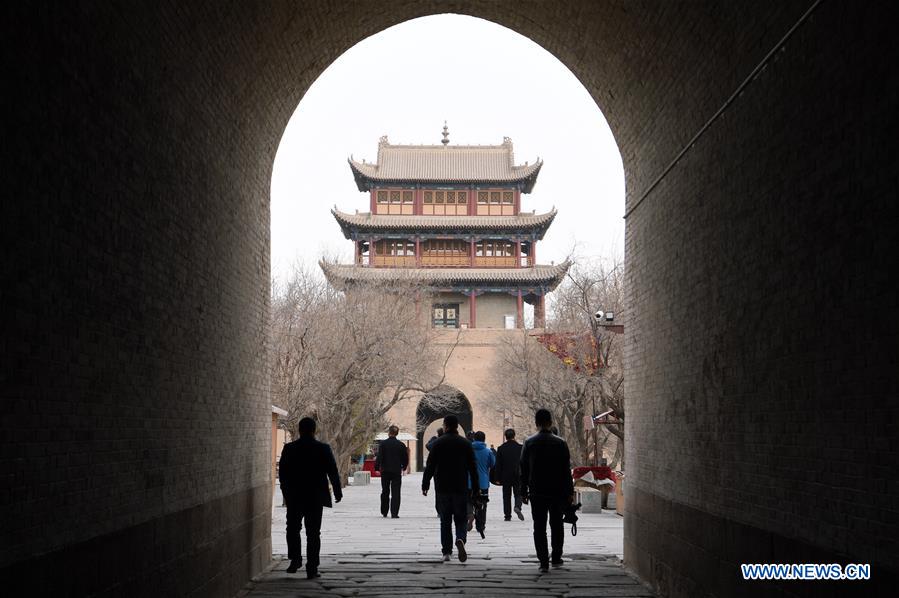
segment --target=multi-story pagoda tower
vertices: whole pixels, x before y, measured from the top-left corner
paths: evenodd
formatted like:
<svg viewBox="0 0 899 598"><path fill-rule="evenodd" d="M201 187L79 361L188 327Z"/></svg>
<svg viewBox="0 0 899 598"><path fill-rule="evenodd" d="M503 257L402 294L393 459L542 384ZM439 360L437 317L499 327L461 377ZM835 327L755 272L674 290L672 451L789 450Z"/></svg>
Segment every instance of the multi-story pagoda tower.
<svg viewBox="0 0 899 598"><path fill-rule="evenodd" d="M504 328L523 327L523 303L534 304L535 326L544 326L544 296L558 285L570 265L566 262L558 265L539 265L536 260L538 241L542 240L556 213L555 209L542 214L521 211L521 195L532 192L543 161L515 165L511 140L506 137L501 145L483 146L450 145L446 125L441 145L391 145L385 136L380 139L376 163L348 159L359 190L370 194L370 213L349 213L331 210L346 238L355 242L354 264L321 264L328 279L335 284L386 282L398 278L418 280L437 295L430 312L433 326L451 328Z"/></svg>

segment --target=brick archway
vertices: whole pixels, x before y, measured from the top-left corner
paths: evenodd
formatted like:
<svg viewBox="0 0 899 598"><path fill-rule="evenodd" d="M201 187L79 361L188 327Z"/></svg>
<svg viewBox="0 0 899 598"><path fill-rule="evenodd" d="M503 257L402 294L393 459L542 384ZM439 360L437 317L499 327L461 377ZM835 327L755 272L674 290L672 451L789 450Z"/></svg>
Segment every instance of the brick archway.
<svg viewBox="0 0 899 598"><path fill-rule="evenodd" d="M449 415L454 415L458 417L461 430L466 432L473 430L473 413L471 404L466 396L462 392L450 387L444 387L440 398L435 398L430 395L426 395L421 398L416 409L416 462L418 471L423 471L424 444L428 441L424 437L424 433L430 424ZM445 396L454 391L453 396Z"/></svg>
<svg viewBox="0 0 899 598"><path fill-rule="evenodd" d="M626 175L627 365L629 466L625 551L628 565L669 595L726 594L741 583L732 569L742 559L873 563L881 581L896 573L891 464L897 381L893 282L896 257L893 144L897 85L892 23L883 4L820 2L754 4L558 3L499 1L352 3L322 0L299 3L162 2L127 8L65 4L48 11L21 4L8 9L6 28L9 130L2 145L10 179L4 203L3 310L8 320L2 345L6 476L2 566L5 576L63 584L74 592L231 595L269 560L268 398L265 354L269 283L269 186L274 153L290 115L319 73L357 41L407 19L448 11L489 19L528 36L570 67L606 115L621 150ZM113 561L128 553L141 567L109 567L96 576L94 562ZM834 422L852 422L839 450L833 446ZM852 473L831 484L833 468L843 462ZM864 505L864 517L850 515L854 504Z"/></svg>

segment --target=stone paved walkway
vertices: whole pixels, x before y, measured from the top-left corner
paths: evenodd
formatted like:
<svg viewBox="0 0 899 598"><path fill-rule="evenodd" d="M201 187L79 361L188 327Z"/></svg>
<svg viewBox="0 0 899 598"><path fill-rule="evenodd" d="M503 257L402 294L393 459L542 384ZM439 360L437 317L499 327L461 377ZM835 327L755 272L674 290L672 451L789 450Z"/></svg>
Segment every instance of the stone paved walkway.
<svg viewBox="0 0 899 598"><path fill-rule="evenodd" d="M378 514L380 486L377 478L372 485L346 488L343 501L330 510L325 509L320 579L309 581L302 570L292 575L285 572L284 509L278 494L275 503L272 536L275 563L273 569L250 583L244 595L254 598L299 597L479 596L509 596L583 597L604 596L651 597L651 592L627 574L620 564L622 545L622 518L611 512L580 515L577 537L570 536L570 526L566 526L565 565L540 574L533 546L529 508L524 506L525 520L502 521L501 490L492 487L485 540L475 532L469 535L468 548L469 560L465 563L441 561L437 518L434 509L433 488L428 498L420 494L421 473L403 478L403 499L399 519L383 518Z"/></svg>

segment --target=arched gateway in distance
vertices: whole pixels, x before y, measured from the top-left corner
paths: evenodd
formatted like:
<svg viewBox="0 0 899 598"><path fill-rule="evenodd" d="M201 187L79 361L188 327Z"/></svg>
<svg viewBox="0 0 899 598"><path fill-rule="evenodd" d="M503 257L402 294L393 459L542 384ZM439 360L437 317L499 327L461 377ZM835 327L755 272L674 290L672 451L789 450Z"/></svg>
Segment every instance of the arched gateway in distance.
<svg viewBox="0 0 899 598"><path fill-rule="evenodd" d="M359 191L369 193L369 213L343 212L335 208L331 211L346 238L354 243L353 264L321 264L330 283L340 286L369 282L418 281L434 299L425 311L429 325L446 330L454 339L461 328L461 338L447 365L446 382L459 390L471 407L472 425L488 434L488 443L501 444L503 427L510 424L509 416L499 416L501 409L483 399L490 383L488 373L501 338L525 327L523 303L534 305L534 326L542 329L545 316L545 296L561 282L570 263L542 265L537 262L537 243L543 239L557 211L522 213L522 194L532 193L543 161L515 165L512 141L507 136L500 145L450 145L448 128L444 126L441 145L394 145L383 136L378 143L377 162L348 160ZM387 416L405 430L419 432L417 409L398 404ZM414 452L420 464L422 450L419 445Z"/></svg>
<svg viewBox="0 0 899 598"><path fill-rule="evenodd" d="M460 433L471 431L473 424L473 414L471 404L465 395L456 388L443 385L435 394L427 394L419 400L416 410L416 446L415 457L416 469L419 471L423 470L427 452L424 446L435 431L442 423L442 419L448 415L456 415L459 419Z"/></svg>

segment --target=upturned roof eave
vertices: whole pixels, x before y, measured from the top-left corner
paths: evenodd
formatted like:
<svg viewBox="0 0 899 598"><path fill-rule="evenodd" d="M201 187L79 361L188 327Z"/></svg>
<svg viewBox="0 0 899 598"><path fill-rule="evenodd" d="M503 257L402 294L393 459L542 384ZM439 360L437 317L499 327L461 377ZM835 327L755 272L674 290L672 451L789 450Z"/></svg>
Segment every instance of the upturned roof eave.
<svg viewBox="0 0 899 598"><path fill-rule="evenodd" d="M363 216L343 212L334 207L331 211L346 239L351 239L352 231L386 234L394 233L405 234L417 231L428 232L446 232L450 234L470 231L490 233L509 234L521 231L528 233L537 233L537 239L541 241L558 212L554 207L550 212L532 216L533 222L514 221L528 215L506 216L435 216L431 217L423 215L374 215L367 213ZM405 219L417 219L420 221L407 224L401 221ZM360 222L359 218L378 219L370 222ZM483 223L484 219L496 219L495 222ZM395 224L389 221L396 219Z"/></svg>
<svg viewBox="0 0 899 598"><path fill-rule="evenodd" d="M334 264L321 261L319 264L330 284L374 283L381 282L406 281L430 288L445 288L455 286L481 286L494 285L500 287L541 287L547 292L554 290L561 282L571 264L567 261L557 265L543 265L532 268L512 269L492 269L472 268L454 269L432 268L374 268L357 266L349 264ZM516 279L503 278L502 274L508 276L512 274L527 274L535 268L540 268L550 271L544 276L523 277ZM442 273L449 276L435 278L434 275ZM492 272L497 272L496 276L490 276Z"/></svg>
<svg viewBox="0 0 899 598"><path fill-rule="evenodd" d="M357 162L351 157L347 159L352 171L358 188L360 192L370 191L373 183L383 184L485 184L500 185L518 183L523 183L521 191L526 194L531 193L536 182L537 177L543 165L543 161L539 160L533 164L513 167L523 171L521 175L504 178L472 177L459 178L411 177L387 177L374 175L364 172L363 167L372 167L377 168L377 164L364 164Z"/></svg>

